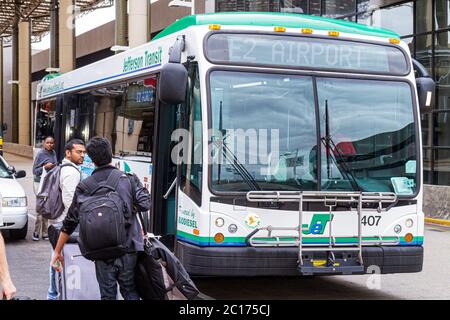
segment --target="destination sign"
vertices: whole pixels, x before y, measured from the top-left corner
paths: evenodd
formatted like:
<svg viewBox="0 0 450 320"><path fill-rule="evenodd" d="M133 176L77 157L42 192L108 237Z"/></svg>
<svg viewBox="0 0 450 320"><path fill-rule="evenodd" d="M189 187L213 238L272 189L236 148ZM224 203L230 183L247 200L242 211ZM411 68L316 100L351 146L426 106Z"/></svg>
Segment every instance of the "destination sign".
<svg viewBox="0 0 450 320"><path fill-rule="evenodd" d="M405 56L399 48L375 44L332 39L279 35L245 34L231 34L219 33L209 36L207 43L207 57L212 61L218 63L229 63L241 65L264 65L288 67L302 67L308 69L324 69L356 71L387 74L404 75L409 71Z"/></svg>

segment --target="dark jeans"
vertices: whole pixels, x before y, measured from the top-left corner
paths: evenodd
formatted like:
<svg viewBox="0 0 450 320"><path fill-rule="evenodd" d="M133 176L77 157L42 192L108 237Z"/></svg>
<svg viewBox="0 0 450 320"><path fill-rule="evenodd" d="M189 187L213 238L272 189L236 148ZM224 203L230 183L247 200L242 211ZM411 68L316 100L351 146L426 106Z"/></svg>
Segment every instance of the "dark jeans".
<svg viewBox="0 0 450 320"><path fill-rule="evenodd" d="M137 261L137 253L129 253L119 258L103 261L95 261L96 272L97 282L98 280L102 300L117 300L117 282L119 285L121 294L125 300L139 300L139 296L136 289L135 282L135 269Z"/></svg>

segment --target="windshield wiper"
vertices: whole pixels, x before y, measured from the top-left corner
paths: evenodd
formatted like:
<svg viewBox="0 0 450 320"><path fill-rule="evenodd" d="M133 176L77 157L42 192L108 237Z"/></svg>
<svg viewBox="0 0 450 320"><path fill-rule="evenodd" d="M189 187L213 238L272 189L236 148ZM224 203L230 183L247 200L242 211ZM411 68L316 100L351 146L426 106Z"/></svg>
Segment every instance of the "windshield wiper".
<svg viewBox="0 0 450 320"><path fill-rule="evenodd" d="M328 178L330 178L330 164L329 157L332 153L332 158L339 170L343 173L346 178L351 184L354 190L362 191L355 177L349 168L344 158L339 150L336 146L331 136L329 126L328 99L325 102L325 117L326 127L325 129L326 133L325 137L321 137L321 142L325 145L327 158L327 166ZM339 162L336 158L336 153L339 158ZM330 151L331 147L334 152Z"/></svg>
<svg viewBox="0 0 450 320"><path fill-rule="evenodd" d="M219 130L223 137L221 143L218 141L214 141L217 148L222 150L221 155L228 159L231 164L235 170L250 187L252 189L260 191L261 189L255 179L245 167L239 161L235 154L229 149L225 143L227 137L226 132L223 128L223 117L222 113L223 109L223 103L224 102L220 101L219 122ZM220 158L218 165L218 185L221 181L222 162L222 158Z"/></svg>
<svg viewBox="0 0 450 320"><path fill-rule="evenodd" d="M227 136L224 136L221 142L219 140L213 141L217 148L222 150L222 153L225 159L229 161L232 166L238 173L246 183L250 186L251 190L255 190L260 191L262 190L252 175L238 159L235 154L231 151L225 143Z"/></svg>

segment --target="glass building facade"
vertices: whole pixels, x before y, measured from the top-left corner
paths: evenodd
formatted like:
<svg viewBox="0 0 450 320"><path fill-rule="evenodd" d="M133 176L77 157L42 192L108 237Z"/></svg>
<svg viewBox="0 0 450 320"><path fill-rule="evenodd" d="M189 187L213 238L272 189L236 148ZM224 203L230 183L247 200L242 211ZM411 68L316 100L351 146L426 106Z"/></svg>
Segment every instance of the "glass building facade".
<svg viewBox="0 0 450 320"><path fill-rule="evenodd" d="M215 12L252 11L302 13L346 20L368 25L390 29L398 33L405 42L409 45L412 55L424 65L435 80L437 85L435 110L421 115L423 134L424 156L424 182L429 184L450 186L450 0L416 0L412 1L380 0L216 0L214 4Z"/></svg>

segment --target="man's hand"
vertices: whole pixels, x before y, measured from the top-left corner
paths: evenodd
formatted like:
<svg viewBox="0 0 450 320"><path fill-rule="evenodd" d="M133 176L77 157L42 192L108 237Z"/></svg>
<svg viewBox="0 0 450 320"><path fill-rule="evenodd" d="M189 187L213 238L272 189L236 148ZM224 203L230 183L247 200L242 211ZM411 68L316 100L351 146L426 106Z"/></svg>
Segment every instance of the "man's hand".
<svg viewBox="0 0 450 320"><path fill-rule="evenodd" d="M47 164L43 166L44 169L48 171L49 170L50 170L55 167L55 164L51 163L47 163Z"/></svg>
<svg viewBox="0 0 450 320"><path fill-rule="evenodd" d="M62 268L64 265L64 258L60 252L56 252L55 251L54 256L51 261L51 265L53 269L58 272L62 272Z"/></svg>
<svg viewBox="0 0 450 320"><path fill-rule="evenodd" d="M7 300L11 300L14 296L16 293L16 289L11 280L8 279L5 283L1 284L2 286L2 300L5 296Z"/></svg>

